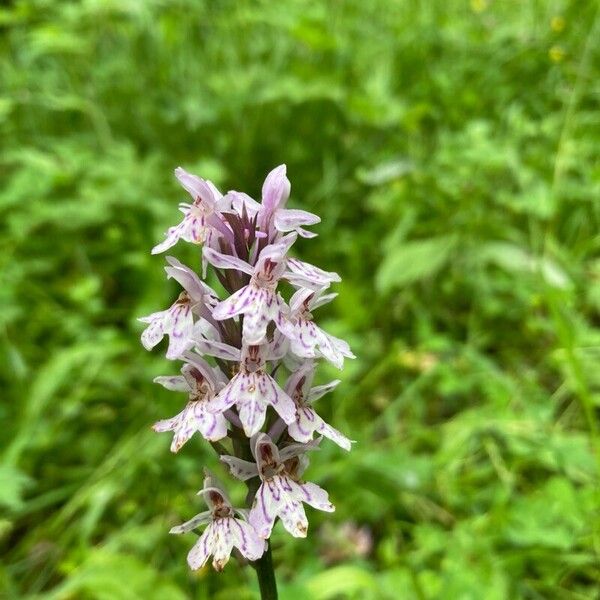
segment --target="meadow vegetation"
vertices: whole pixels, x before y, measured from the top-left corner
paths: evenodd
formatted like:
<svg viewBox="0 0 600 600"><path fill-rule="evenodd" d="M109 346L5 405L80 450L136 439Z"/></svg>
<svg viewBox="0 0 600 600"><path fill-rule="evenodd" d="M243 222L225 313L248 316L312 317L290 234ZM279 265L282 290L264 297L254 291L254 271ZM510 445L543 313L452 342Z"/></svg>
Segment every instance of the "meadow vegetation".
<svg viewBox="0 0 600 600"><path fill-rule="evenodd" d="M265 173L285 161L293 187L290 205L322 215L317 242L295 245L303 259L342 274L338 300L319 315L322 327L350 342L358 359L347 363L341 386L320 405L323 416L357 442L351 454L328 444L312 456L311 479L327 489L338 510L332 516L310 511L309 540L294 540L277 525L273 548L282 600L591 599L600 595L600 429L600 163L600 18L596 1L427 0L263 1L13 0L0 7L0 596L21 599L256 599L255 573L230 563L223 574L189 571L184 558L193 538L167 535L170 527L201 511L202 465L221 470L202 439L191 440L177 456L168 455L169 436L152 433L150 424L179 411L179 398L151 382L154 376L172 373L173 363L140 347L138 317L167 307L177 294L176 283L164 283L164 257L149 255L167 227L178 221L177 202L187 200L172 174L177 165L214 181L224 190L237 188L258 196ZM173 254L197 268L198 248L181 242ZM331 367L322 372L323 381L338 377Z"/></svg>

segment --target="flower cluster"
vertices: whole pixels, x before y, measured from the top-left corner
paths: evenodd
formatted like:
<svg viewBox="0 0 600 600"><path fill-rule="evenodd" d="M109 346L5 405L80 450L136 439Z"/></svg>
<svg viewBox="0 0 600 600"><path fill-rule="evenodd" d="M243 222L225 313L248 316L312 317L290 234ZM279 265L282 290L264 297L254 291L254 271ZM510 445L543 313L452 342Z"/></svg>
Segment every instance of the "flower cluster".
<svg viewBox="0 0 600 600"><path fill-rule="evenodd" d="M222 570L234 547L250 562L261 558L277 517L294 537L306 537L308 523L303 503L326 512L335 510L325 490L301 478L308 464L307 452L317 448L323 436L349 451L352 442L318 415L313 403L338 385L339 380L312 387L316 361L322 357L341 369L345 358L354 358L348 343L325 332L313 320L312 312L337 296L326 292L332 283L341 281L338 275L289 256L290 249L298 237L311 238L317 235L305 228L320 222L319 217L305 211L285 208L291 189L284 164L269 173L263 185L261 203L243 193L232 191L223 196L213 184L178 168L174 174L194 201L180 205L184 220L167 230L166 239L152 250L153 254L164 252L181 240L202 245L201 275L172 257L167 257L166 274L180 284L182 291L170 308L139 319L148 324L141 337L144 348L151 349L168 335L167 358L182 361L180 374L157 377L155 381L170 390L188 394L181 413L153 425L156 432L173 432L171 450L176 453L197 431L212 444L234 477L247 483L249 509L234 509L224 489L207 470L202 493L210 509L170 531L180 534L207 525L187 557L191 569L202 567L212 555L214 569ZM223 299L204 281L209 264L229 296ZM288 289L289 302L281 293Z"/></svg>

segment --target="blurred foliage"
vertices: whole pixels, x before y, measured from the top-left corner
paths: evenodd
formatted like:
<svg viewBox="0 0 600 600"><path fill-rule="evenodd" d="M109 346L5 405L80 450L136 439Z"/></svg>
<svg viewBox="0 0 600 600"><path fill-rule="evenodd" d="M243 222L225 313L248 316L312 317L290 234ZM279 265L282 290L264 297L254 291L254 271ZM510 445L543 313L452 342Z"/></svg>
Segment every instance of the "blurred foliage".
<svg viewBox="0 0 600 600"><path fill-rule="evenodd" d="M292 204L322 214L319 239L297 245L303 258L343 274L339 300L320 315L330 332L349 338L358 357L343 373L343 383L321 410L358 442L350 455L328 445L313 458L311 476L328 488L338 511L330 517L312 512L309 540L294 540L276 527L274 551L283 599L596 599L600 593L599 447L600 369L600 170L597 155L600 132L600 21L596 1L437 0L255 1L12 0L0 7L0 373L2 394L0 440L0 594L7 598L82 599L258 598L254 572L229 565L224 574L188 571L184 555L194 539L168 537L169 526L198 513L202 464L219 468L201 439L194 439L176 458L168 454L169 436L154 436L148 425L176 412L179 400L151 383L153 375L172 373L173 365L140 347L137 317L167 306L177 289L164 281L163 259L148 252L177 218L176 202L186 199L171 174L177 164L216 181L223 189L239 188L257 195L267 170L286 161L293 187ZM197 249L180 243L176 256L198 266Z"/></svg>

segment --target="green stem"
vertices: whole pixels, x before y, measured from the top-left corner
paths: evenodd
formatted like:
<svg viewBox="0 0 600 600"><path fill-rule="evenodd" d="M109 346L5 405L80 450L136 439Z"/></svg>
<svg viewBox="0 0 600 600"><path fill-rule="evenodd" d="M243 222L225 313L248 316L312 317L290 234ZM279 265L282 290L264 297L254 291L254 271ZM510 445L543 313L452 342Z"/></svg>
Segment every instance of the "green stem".
<svg viewBox="0 0 600 600"><path fill-rule="evenodd" d="M257 574L261 596L261 600L277 600L278 596L275 576L273 567L270 543L267 542L267 546L266 550L261 558L253 563Z"/></svg>

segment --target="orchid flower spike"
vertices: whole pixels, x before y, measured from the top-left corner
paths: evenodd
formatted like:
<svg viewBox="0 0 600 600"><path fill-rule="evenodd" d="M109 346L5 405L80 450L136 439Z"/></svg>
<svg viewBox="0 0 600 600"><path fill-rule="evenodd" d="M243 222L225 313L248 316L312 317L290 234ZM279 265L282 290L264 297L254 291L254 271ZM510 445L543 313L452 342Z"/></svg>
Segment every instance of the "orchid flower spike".
<svg viewBox="0 0 600 600"><path fill-rule="evenodd" d="M179 374L155 377L154 381L168 390L184 394L174 417L158 420L152 428L158 432L172 432L171 451L176 453L197 433L209 442L233 477L247 484L246 508L234 508L224 489L208 471L201 492L209 508L171 531L178 534L205 527L187 557L192 570L203 567L211 556L214 569L221 571L236 548L247 561L262 561L258 577L272 566L263 556L277 518L293 537L306 537L309 526L304 504L325 512L335 511L327 492L315 483L304 481L309 451L316 450L325 437L348 452L353 442L317 414L313 403L335 389L340 380L313 386L317 365L322 358L341 369L346 359L355 357L347 343L321 329L314 320L313 311L336 297L329 288L340 280L340 276L294 257L292 247L298 239L315 237L306 227L319 223L319 217L303 210L286 208L291 188L285 164L272 169L264 181L260 204L243 192L229 191L224 197L211 182L177 168L176 177L192 197L192 203L180 205L184 220L167 231L166 239L151 251L156 255L174 246L180 239L202 246L199 254L200 272L167 255L166 274L183 288L171 307L139 319L147 325L140 338L148 351L168 335L167 359L182 361ZM210 265L224 293L217 292L204 281Z"/></svg>

